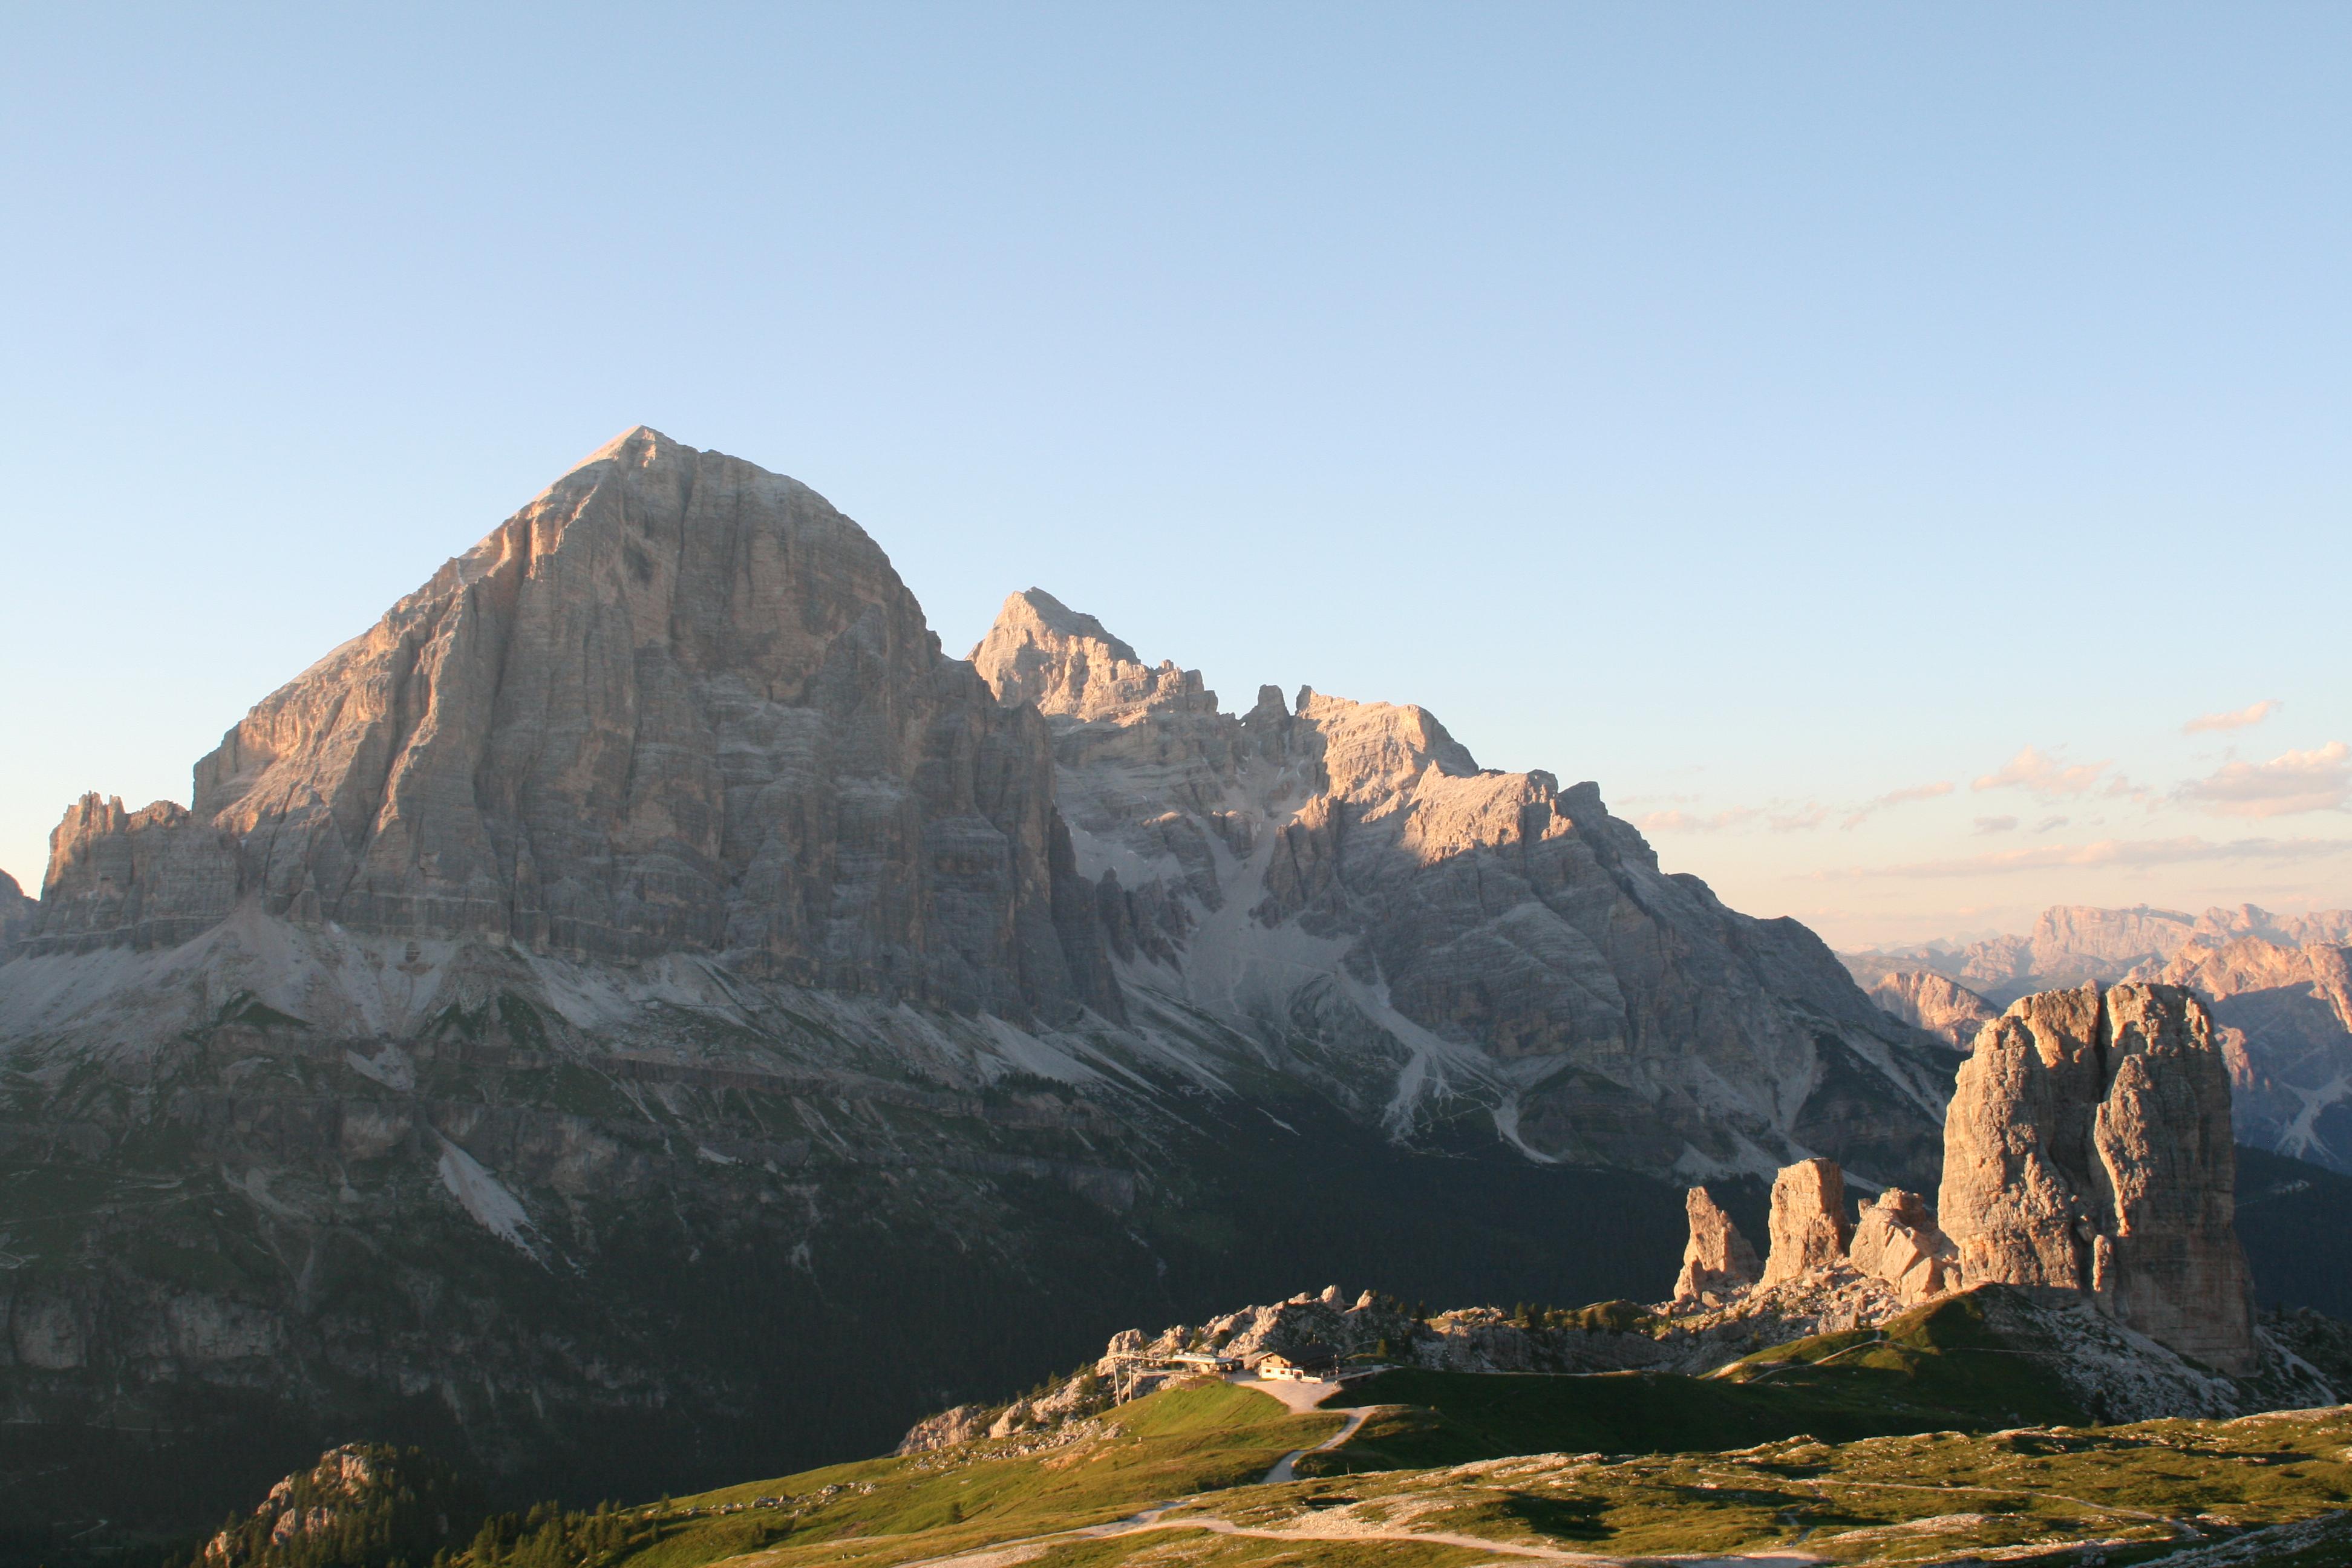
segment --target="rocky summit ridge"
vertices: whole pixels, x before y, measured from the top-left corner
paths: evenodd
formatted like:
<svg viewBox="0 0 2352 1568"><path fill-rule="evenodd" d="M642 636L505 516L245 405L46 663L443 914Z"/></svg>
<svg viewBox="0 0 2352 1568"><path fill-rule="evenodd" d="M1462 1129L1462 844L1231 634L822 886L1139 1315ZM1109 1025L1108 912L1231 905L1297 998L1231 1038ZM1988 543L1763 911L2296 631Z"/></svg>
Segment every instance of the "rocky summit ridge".
<svg viewBox="0 0 2352 1568"><path fill-rule="evenodd" d="M1139 1019L1203 1013L1279 1053L1340 1102L1403 1133L1430 1115L1482 1113L1508 1143L1537 1160L1701 1175L1769 1169L1802 1152L1826 1152L1889 1179L1929 1174L1952 1058L1868 1004L1819 939L1793 920L1760 921L1728 910L1696 876L1665 873L1637 830L1608 812L1596 784L1485 768L1424 709L1263 687L1246 712L1223 712L1197 672L1143 661L1097 621L1034 589L1010 596L971 659L1003 703L1040 711L1054 734L1057 798L1120 981Z"/></svg>
<svg viewBox="0 0 2352 1568"><path fill-rule="evenodd" d="M2352 942L2352 909L2284 915L2249 903L2233 907L2214 906L2197 915L2143 905L2126 908L2059 904L2042 910L2029 933L1995 936L1963 944L1946 942L1844 954L1843 959L1865 985L1892 972L1927 971L1956 981L2000 1005L2036 992L2124 979L2140 966L2163 963L2187 946L2220 944L2251 935L2286 944Z"/></svg>

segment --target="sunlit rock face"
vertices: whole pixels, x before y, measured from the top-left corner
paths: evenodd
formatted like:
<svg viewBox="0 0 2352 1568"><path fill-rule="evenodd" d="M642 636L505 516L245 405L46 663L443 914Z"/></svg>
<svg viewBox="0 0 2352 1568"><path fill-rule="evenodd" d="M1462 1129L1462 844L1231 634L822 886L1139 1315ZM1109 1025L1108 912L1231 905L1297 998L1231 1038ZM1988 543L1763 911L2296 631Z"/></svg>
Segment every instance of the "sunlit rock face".
<svg viewBox="0 0 2352 1568"><path fill-rule="evenodd" d="M1119 1008L1092 923L1055 899L1079 897L1053 804L1050 743L1034 714L999 705L966 663L943 658L916 603L873 540L806 487L734 458L687 448L641 426L593 456L353 639L257 705L196 768L194 810L80 803L59 829L33 952L113 940L146 946L184 941L247 898L296 921L414 935L484 934L582 959L640 959L679 951L711 952L791 982L1023 1016Z"/></svg>
<svg viewBox="0 0 2352 1568"><path fill-rule="evenodd" d="M1898 970L1886 973L1866 985L1867 994L1881 1009L1963 1051L1970 1049L1977 1031L2000 1011L1982 996L1941 975L1924 970Z"/></svg>
<svg viewBox="0 0 2352 1568"><path fill-rule="evenodd" d="M1852 1228L1846 1215L1843 1173L1833 1161L1816 1159L1795 1163L1779 1172L1772 1189L1769 1215L1769 1243L1761 1284L1768 1288L1814 1271L1830 1268L1846 1260Z"/></svg>
<svg viewBox="0 0 2352 1568"><path fill-rule="evenodd" d="M18 933L35 952L81 951L124 942L141 947L169 946L189 939L227 916L237 901L240 881L235 841L173 802L158 802L136 812L126 811L121 800L90 794L70 805L50 839L50 859L39 908L22 922Z"/></svg>
<svg viewBox="0 0 2352 1568"><path fill-rule="evenodd" d="M1938 1219L1957 1247L1966 1281L2064 1288L2086 1292L2129 1328L2228 1373L2249 1371L2255 1360L2250 1279L2233 1226L2235 1171L2228 1071L2207 1010L2194 995L2173 986L2126 984L2104 991L2095 984L2022 998L1980 1034L1949 1106Z"/></svg>
<svg viewBox="0 0 2352 1568"><path fill-rule="evenodd" d="M1727 910L1696 877L1665 874L1639 832L1609 814L1594 784L1562 788L1550 773L1488 771L1424 709L1263 688L1246 712L1223 714L1195 673L1145 662L1097 620L1034 589L1012 596L972 658L1007 706L1035 707L1054 728L1059 801L1132 1010L1209 1014L1261 1041L1336 1097L1405 1135L1475 1115L1535 1158L1689 1175L1774 1170L1790 1157L1826 1149L1882 1180L1931 1178L1948 1066L1920 1035L1869 1005L1824 945L1794 921L1758 921Z"/></svg>
<svg viewBox="0 0 2352 1568"><path fill-rule="evenodd" d="M1762 1269L1752 1245L1704 1186L1692 1186L1686 1194L1688 1236L1682 1266L1672 1297L1676 1303L1710 1303L1756 1284Z"/></svg>
<svg viewBox="0 0 2352 1568"><path fill-rule="evenodd" d="M2293 942L2272 934L2200 939L2181 948L2168 962L2136 972L2133 978L2190 988L2208 1005L2231 1072L2234 1131L2238 1141L2352 1173L2352 950L2338 940Z"/></svg>
<svg viewBox="0 0 2352 1568"><path fill-rule="evenodd" d="M1895 1287L1900 1300L1907 1306L1958 1288L1961 1284L1957 1250L1939 1227L1932 1211L1920 1195L1890 1186L1861 1212L1849 1244L1849 1259L1855 1271L1882 1279Z"/></svg>

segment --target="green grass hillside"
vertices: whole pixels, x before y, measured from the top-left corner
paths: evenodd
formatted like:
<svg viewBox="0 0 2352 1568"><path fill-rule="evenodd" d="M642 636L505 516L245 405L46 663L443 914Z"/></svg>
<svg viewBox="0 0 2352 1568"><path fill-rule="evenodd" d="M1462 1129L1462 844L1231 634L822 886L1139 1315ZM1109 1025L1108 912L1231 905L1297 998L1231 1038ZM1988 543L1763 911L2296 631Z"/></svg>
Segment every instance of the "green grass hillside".
<svg viewBox="0 0 2352 1568"><path fill-rule="evenodd" d="M1772 1553L1863 1566L1994 1560L2035 1568L2152 1564L2234 1541L2238 1568L2341 1568L2352 1548L2352 1414L2337 1408L2211 1421L1912 1434L1832 1444L1803 1436L1723 1450L1633 1456L1547 1453L1273 1486L1249 1483L1281 1450L1331 1430L1328 1416L1288 1416L1244 1390L1211 1386L1160 1394L1119 1410L1120 1426L1026 1454L1016 1441L826 1470L580 1522L576 1539L548 1524L503 1552L459 1558L458 1568L916 1568L994 1547L993 1568L1467 1568L1498 1562L1497 1547L1528 1561L1640 1562L1664 1556Z"/></svg>
<svg viewBox="0 0 2352 1568"><path fill-rule="evenodd" d="M2352 1558L2352 1413L2338 1409L2275 1413L2228 1421L2157 1421L2122 1426L1916 1434L1832 1445L1802 1438L1725 1451L1610 1458L1554 1453L1234 1492L1170 1512L1152 1534L1126 1537L1127 1553L1049 1552L1027 1560L1032 1568L1165 1561L1179 1551L1189 1568L1255 1561L1227 1550L1231 1531L1248 1531L1254 1552L1276 1542L1469 1537L1521 1547L1622 1558L1766 1552L1870 1564L2000 1562L2046 1568L2157 1563L2237 1538L2236 1568L2339 1568Z"/></svg>
<svg viewBox="0 0 2352 1568"><path fill-rule="evenodd" d="M1256 1482L1286 1452L1327 1439L1342 1425L1337 1415L1292 1414L1264 1394L1215 1381L1152 1394L1073 1427L920 1455L861 1461L727 1489L616 1514L541 1514L490 1522L476 1549L459 1560L467 1568L688 1568L753 1552L776 1568L808 1563L887 1564L1029 1534L1117 1520L1140 1508Z"/></svg>
<svg viewBox="0 0 2352 1568"><path fill-rule="evenodd" d="M1937 1430L1983 1430L2028 1425L2080 1423L2089 1418L2033 1360L2004 1346L1986 1322L1982 1300L1966 1295L1925 1305L1879 1329L1817 1336L1770 1348L1706 1378L1646 1372L1565 1376L1457 1373L1401 1369L1351 1384L1343 1403L1398 1406L1373 1416L1344 1448L1301 1462L1301 1473L1330 1474L1452 1464L1510 1455L1549 1452L1667 1453L1733 1447L1808 1435L1828 1441Z"/></svg>

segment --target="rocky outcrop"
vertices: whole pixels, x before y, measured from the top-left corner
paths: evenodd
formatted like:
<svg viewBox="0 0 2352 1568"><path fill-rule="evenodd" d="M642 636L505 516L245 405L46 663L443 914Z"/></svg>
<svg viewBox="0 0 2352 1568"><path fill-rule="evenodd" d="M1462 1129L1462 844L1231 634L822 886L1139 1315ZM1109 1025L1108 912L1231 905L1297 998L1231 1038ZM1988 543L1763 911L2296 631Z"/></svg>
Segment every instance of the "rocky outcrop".
<svg viewBox="0 0 2352 1568"><path fill-rule="evenodd" d="M1192 672L1145 663L1098 622L1036 591L1013 595L972 657L1003 701L1042 711L1055 734L1058 800L1131 1010L1187 1028L1206 1017L1256 1042L1284 1069L1402 1136L1476 1107L1504 1142L1539 1159L1686 1175L1768 1169L1801 1152L1825 1149L1884 1179L1932 1180L1948 1058L1864 999L1818 939L1792 921L1756 921L1727 909L1696 877L1664 873L1642 835L1607 811L1597 785L1486 769L1424 709L1263 688L1246 712L1223 714Z"/></svg>
<svg viewBox="0 0 2352 1568"><path fill-rule="evenodd" d="M1771 1194L1769 1250L1760 1274L1750 1267L1744 1281L1733 1270L1706 1289L1704 1261L1728 1250L1718 1238L1730 1223L1701 1189L1692 1189L1688 1202L1692 1235L1673 1300L1660 1308L1680 1331L1756 1344L1874 1324L1908 1307L1963 1288L1957 1253L1922 1198L1893 1186L1863 1208L1858 1224L1848 1220L1843 1173L1834 1162L1816 1158L1789 1165L1778 1173Z"/></svg>
<svg viewBox="0 0 2352 1568"><path fill-rule="evenodd" d="M1397 1300L1369 1290L1349 1299L1334 1286L1150 1334L1130 1328L1110 1337L1098 1361L1043 1393L1000 1406L962 1405L926 1418L908 1430L897 1451L907 1455L986 1438L1002 1438L1097 1415L1123 1398L1138 1397L1203 1373L1200 1364L1176 1359L1210 1353L1249 1370L1268 1353L1289 1357L1326 1350L1355 1366L1405 1365L1463 1373L1593 1373L1668 1365L1691 1353L1691 1346L1660 1339L1664 1324L1643 1308L1617 1300L1570 1311L1469 1308L1416 1316Z"/></svg>
<svg viewBox="0 0 2352 1568"><path fill-rule="evenodd" d="M1054 804L1051 742L1034 714L1000 705L966 664L943 658L915 602L872 540L808 488L739 459L688 448L640 426L604 447L355 638L256 707L196 768L194 809L82 801L59 826L30 952L67 951L99 942L168 946L219 921L243 898L291 921L411 936L481 935L574 958L635 961L675 952L725 953L735 967L800 984L1016 1016L1119 1015L1120 1002Z"/></svg>
<svg viewBox="0 0 2352 1568"><path fill-rule="evenodd" d="M412 1448L404 1451L381 1444L344 1444L326 1452L313 1467L277 1481L258 1508L218 1531L194 1557L199 1568L298 1568L324 1562L361 1568L425 1562L463 1549L483 1508L478 1491L450 1468Z"/></svg>
<svg viewBox="0 0 2352 1568"><path fill-rule="evenodd" d="M973 1405L959 1405L922 1419L912 1426L892 1452L900 1457L944 1448L986 1437L1003 1412L995 1408Z"/></svg>
<svg viewBox="0 0 2352 1568"><path fill-rule="evenodd" d="M1889 1282L1906 1306L1960 1288L1958 1250L1937 1224L1934 1214L1922 1197L1898 1188L1886 1188L1875 1202L1864 1207L1853 1229L1847 1258L1855 1271Z"/></svg>
<svg viewBox="0 0 2352 1568"><path fill-rule="evenodd" d="M1977 1030L1998 1015L1999 1009L1980 995L1930 970L1889 970L1865 987L1872 1001L1890 1015L1939 1038L1961 1052L1970 1048Z"/></svg>
<svg viewBox="0 0 2352 1568"><path fill-rule="evenodd" d="M2234 1170L2228 1072L2206 1008L2190 994L2174 987L2136 984L2042 994L2021 1000L1979 1035L1949 1107L1938 1219L1957 1247L1967 1280L2082 1290L2127 1327L2228 1373L2247 1372L2255 1361L2250 1281L2233 1227Z"/></svg>
<svg viewBox="0 0 2352 1568"><path fill-rule="evenodd" d="M1762 1268L1751 1244L1704 1186L1692 1186L1685 1196L1689 1232L1682 1267L1672 1295L1675 1302L1709 1304L1756 1283Z"/></svg>
<svg viewBox="0 0 2352 1568"><path fill-rule="evenodd" d="M1832 1268L1845 1261L1853 1228L1847 1216L1843 1172L1835 1162L1818 1158L1791 1164L1778 1173L1771 1194L1769 1249L1759 1284L1766 1289L1813 1271Z"/></svg>
<svg viewBox="0 0 2352 1568"><path fill-rule="evenodd" d="M69 807L50 838L50 859L38 910L21 929L27 946L36 951L79 951L122 942L146 947L176 945L225 919L236 902L239 882L236 847L226 836L198 824L187 807L165 801L129 813L119 796L105 800L91 793Z"/></svg>
<svg viewBox="0 0 2352 1568"><path fill-rule="evenodd" d="M2352 1173L2352 949L2332 941L2291 942L2270 935L2243 935L2219 941L2202 938L2182 948L2163 964L2143 966L2132 978L2190 988L2208 1004L2231 1071L2233 1128L2236 1141Z"/></svg>
<svg viewBox="0 0 2352 1568"><path fill-rule="evenodd" d="M1933 1353L1955 1342L1974 1352L1991 1348L2053 1382L2090 1417L2112 1422L2215 1415L2336 1403L2350 1326L2308 1313L2272 1317L2260 1338L2258 1363L2252 1377L2225 1377L2125 1327L2074 1290L1990 1284L1956 1298L1948 1288L1907 1299L1883 1277L1861 1272L1843 1257L1775 1286L1739 1293L1704 1310L1649 1310L1618 1300L1569 1311L1473 1308L1422 1314L1371 1290L1349 1300L1334 1287L1150 1334L1131 1328L1111 1336L1100 1359L1058 1384L1001 1406L961 1405L917 1422L897 1448L902 1456L1117 1418L1116 1405L1213 1373L1203 1358L1221 1357L1245 1381L1265 1355L1328 1351L1360 1372L1397 1365L1460 1373L1572 1373L1638 1371L1708 1374L1768 1348L1814 1336L1885 1328ZM1933 1226L1915 1194L1897 1194L1867 1210L1916 1233L1932 1248ZM1935 1317L1916 1310L1939 1297Z"/></svg>

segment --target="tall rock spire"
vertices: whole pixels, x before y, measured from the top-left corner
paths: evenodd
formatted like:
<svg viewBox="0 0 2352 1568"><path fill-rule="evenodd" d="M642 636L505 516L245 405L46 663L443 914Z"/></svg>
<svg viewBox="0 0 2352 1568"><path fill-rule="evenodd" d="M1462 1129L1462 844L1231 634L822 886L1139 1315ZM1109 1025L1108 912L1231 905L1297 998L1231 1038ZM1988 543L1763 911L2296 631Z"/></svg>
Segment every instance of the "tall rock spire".
<svg viewBox="0 0 2352 1568"><path fill-rule="evenodd" d="M2228 1373L2250 1372L2256 1359L2250 1279L2234 1228L2234 1167L2229 1077L2206 1007L2192 993L2168 985L2126 984L2103 991L2095 984L2021 998L1983 1030L1960 1074L1948 1118L1938 1219L1957 1247L1966 1280L2081 1289L2128 1327Z"/></svg>
<svg viewBox="0 0 2352 1568"><path fill-rule="evenodd" d="M1673 1299L1678 1302L1713 1302L1715 1299L1745 1289L1756 1283L1762 1268L1751 1243L1702 1184L1688 1188L1685 1200L1689 1234Z"/></svg>

